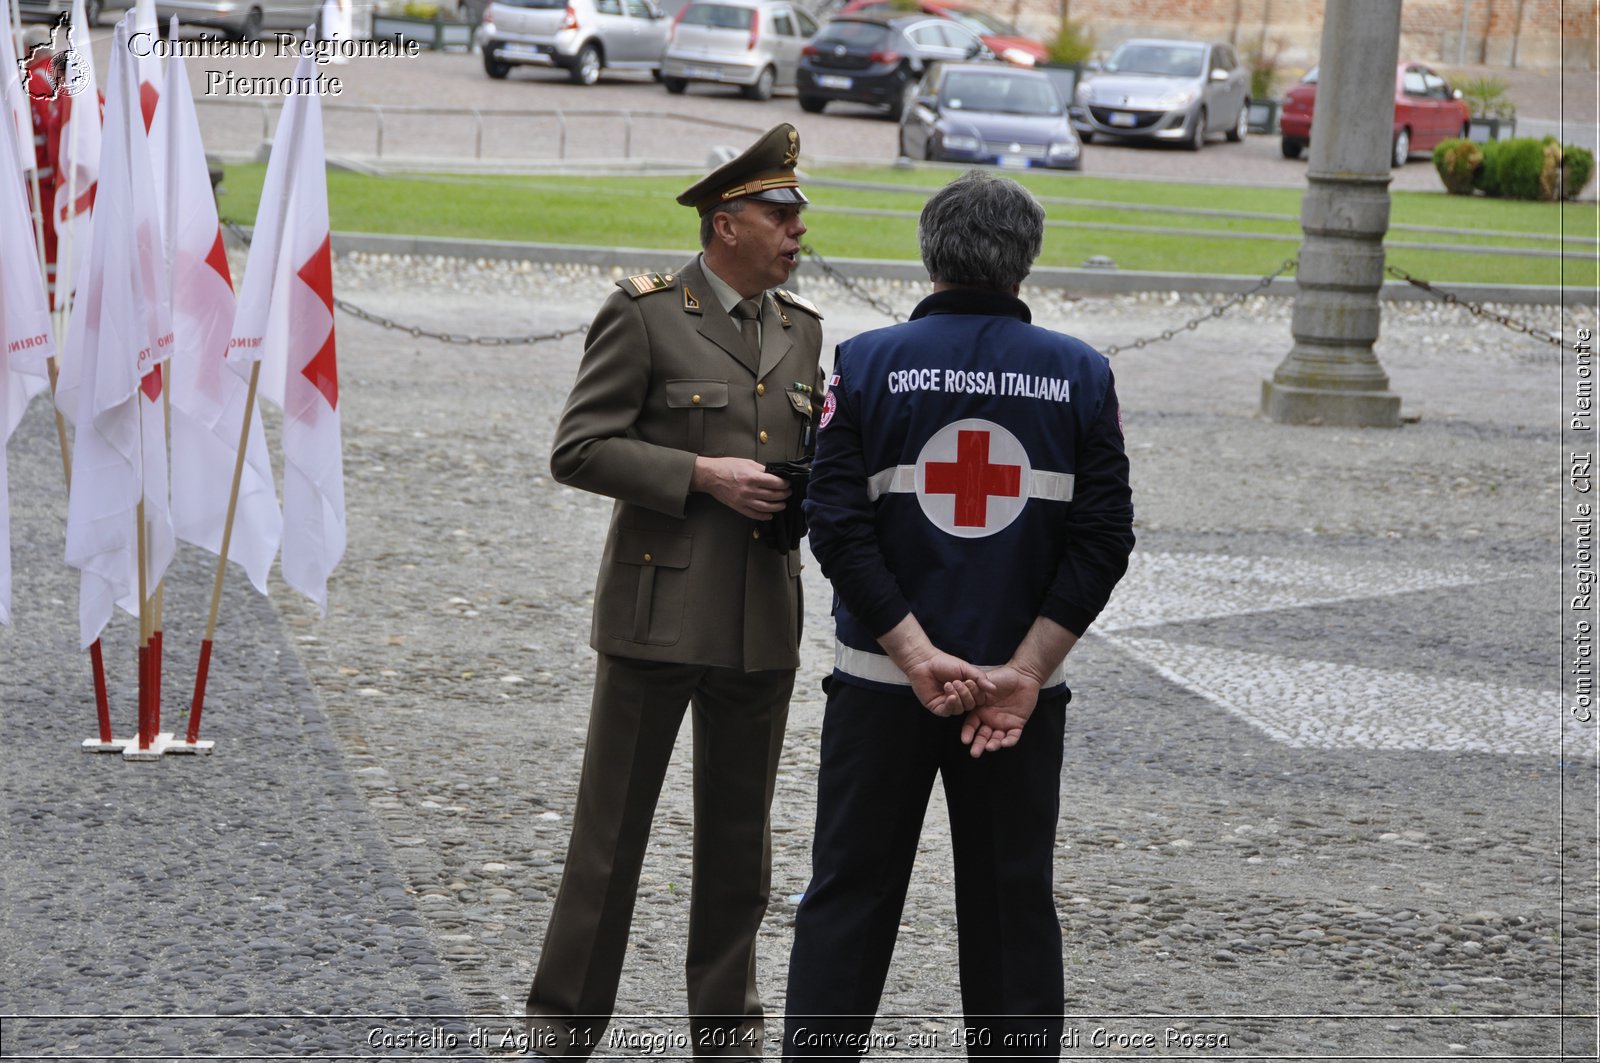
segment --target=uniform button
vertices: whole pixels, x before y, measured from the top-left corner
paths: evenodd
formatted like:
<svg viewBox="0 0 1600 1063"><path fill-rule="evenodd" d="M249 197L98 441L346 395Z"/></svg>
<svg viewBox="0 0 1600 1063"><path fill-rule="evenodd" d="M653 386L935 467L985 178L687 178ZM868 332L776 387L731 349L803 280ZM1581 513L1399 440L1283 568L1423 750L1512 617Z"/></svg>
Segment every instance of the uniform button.
<svg viewBox="0 0 1600 1063"><path fill-rule="evenodd" d="M752 534L753 539L759 540L761 537L761 533L759 529L755 529Z"/></svg>
<svg viewBox="0 0 1600 1063"><path fill-rule="evenodd" d="M756 387L756 394L759 396L763 396L765 393L765 387L763 383L759 383Z"/></svg>
<svg viewBox="0 0 1600 1063"><path fill-rule="evenodd" d="M643 556L643 560L648 563L654 559L651 554L647 552Z"/></svg>
<svg viewBox="0 0 1600 1063"><path fill-rule="evenodd" d="M691 403L695 405L701 404L702 400L702 396L698 394L694 394L691 398Z"/></svg>
<svg viewBox="0 0 1600 1063"><path fill-rule="evenodd" d="M767 431L762 430L759 435L759 439L762 444L766 444L769 438Z"/></svg>

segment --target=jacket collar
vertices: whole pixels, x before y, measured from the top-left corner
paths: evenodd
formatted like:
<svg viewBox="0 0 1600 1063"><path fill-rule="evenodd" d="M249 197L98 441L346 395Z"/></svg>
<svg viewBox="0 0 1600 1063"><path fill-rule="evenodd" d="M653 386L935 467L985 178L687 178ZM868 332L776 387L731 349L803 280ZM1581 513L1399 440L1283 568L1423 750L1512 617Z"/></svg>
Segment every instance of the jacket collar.
<svg viewBox="0 0 1600 1063"><path fill-rule="evenodd" d="M922 300L911 314L911 320L938 314L980 315L1013 317L1031 324L1031 312L1025 303L1009 294L986 289L964 287L944 290L930 295Z"/></svg>

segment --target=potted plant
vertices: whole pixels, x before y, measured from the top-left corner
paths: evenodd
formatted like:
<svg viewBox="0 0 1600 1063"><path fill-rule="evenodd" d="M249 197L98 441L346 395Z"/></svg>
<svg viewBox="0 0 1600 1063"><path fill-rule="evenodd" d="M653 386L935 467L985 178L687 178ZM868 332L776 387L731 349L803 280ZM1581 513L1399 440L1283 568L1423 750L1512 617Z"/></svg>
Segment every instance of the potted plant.
<svg viewBox="0 0 1600 1063"><path fill-rule="evenodd" d="M1249 128L1252 133L1274 133L1281 102L1275 95L1279 64L1287 43L1283 39L1278 38L1268 42L1264 40L1256 45L1247 46L1243 52L1250 71L1250 87L1249 91L1250 109Z"/></svg>
<svg viewBox="0 0 1600 1063"><path fill-rule="evenodd" d="M1483 77L1466 80L1459 87L1460 98L1467 104L1470 114L1469 139L1480 143L1514 137L1516 109L1507 92L1507 83L1495 78Z"/></svg>
<svg viewBox="0 0 1600 1063"><path fill-rule="evenodd" d="M432 50L443 50L452 48L471 49L475 27L454 18L447 18L441 6L431 0L407 0L396 13L393 9L394 5L382 5L373 15L372 35L374 39L414 40Z"/></svg>
<svg viewBox="0 0 1600 1063"><path fill-rule="evenodd" d="M1074 98L1074 91L1085 70L1085 65L1094 53L1095 39L1085 23L1063 16L1059 32L1049 44L1049 58L1042 68L1055 84L1064 103L1070 106Z"/></svg>

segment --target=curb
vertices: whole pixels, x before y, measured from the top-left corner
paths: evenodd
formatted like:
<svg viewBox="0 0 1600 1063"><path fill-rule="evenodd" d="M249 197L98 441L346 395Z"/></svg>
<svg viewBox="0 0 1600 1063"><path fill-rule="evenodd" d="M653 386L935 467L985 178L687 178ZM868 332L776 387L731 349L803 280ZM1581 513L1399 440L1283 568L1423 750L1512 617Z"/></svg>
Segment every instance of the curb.
<svg viewBox="0 0 1600 1063"><path fill-rule="evenodd" d="M335 252L541 261L621 268L625 272L645 271L679 263L694 255L694 249L645 249L337 232L332 237ZM1114 295L1153 291L1211 294L1236 294L1253 290L1261 279L1245 276L1058 268L1040 268L1029 274L1028 286L1099 295ZM1463 301L1529 305L1593 306L1600 302L1600 293L1590 289L1540 286L1461 284L1449 286L1449 291ZM928 275L920 262L837 258L828 261L853 278L925 283ZM1438 301L1404 281L1385 281L1379 297L1387 301ZM1294 278L1276 278L1262 294L1292 298L1299 290Z"/></svg>

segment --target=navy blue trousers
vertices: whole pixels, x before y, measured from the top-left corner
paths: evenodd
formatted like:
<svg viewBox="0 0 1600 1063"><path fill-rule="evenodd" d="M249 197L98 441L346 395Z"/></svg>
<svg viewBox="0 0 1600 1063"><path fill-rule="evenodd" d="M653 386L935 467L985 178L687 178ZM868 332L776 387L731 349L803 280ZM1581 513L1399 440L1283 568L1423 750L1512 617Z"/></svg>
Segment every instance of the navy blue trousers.
<svg viewBox="0 0 1600 1063"><path fill-rule="evenodd" d="M1052 874L1067 693L1041 700L1015 747L973 759L959 739L960 718L935 718L908 693L882 693L832 679L825 712L811 883L798 910L788 979L784 1057L858 1058L866 1046L888 971L934 776L941 778L951 819L962 1004L969 1056L1059 1056L1064 990L1060 925L1055 909ZM947 1002L928 1001L929 1014L949 1014Z"/></svg>

